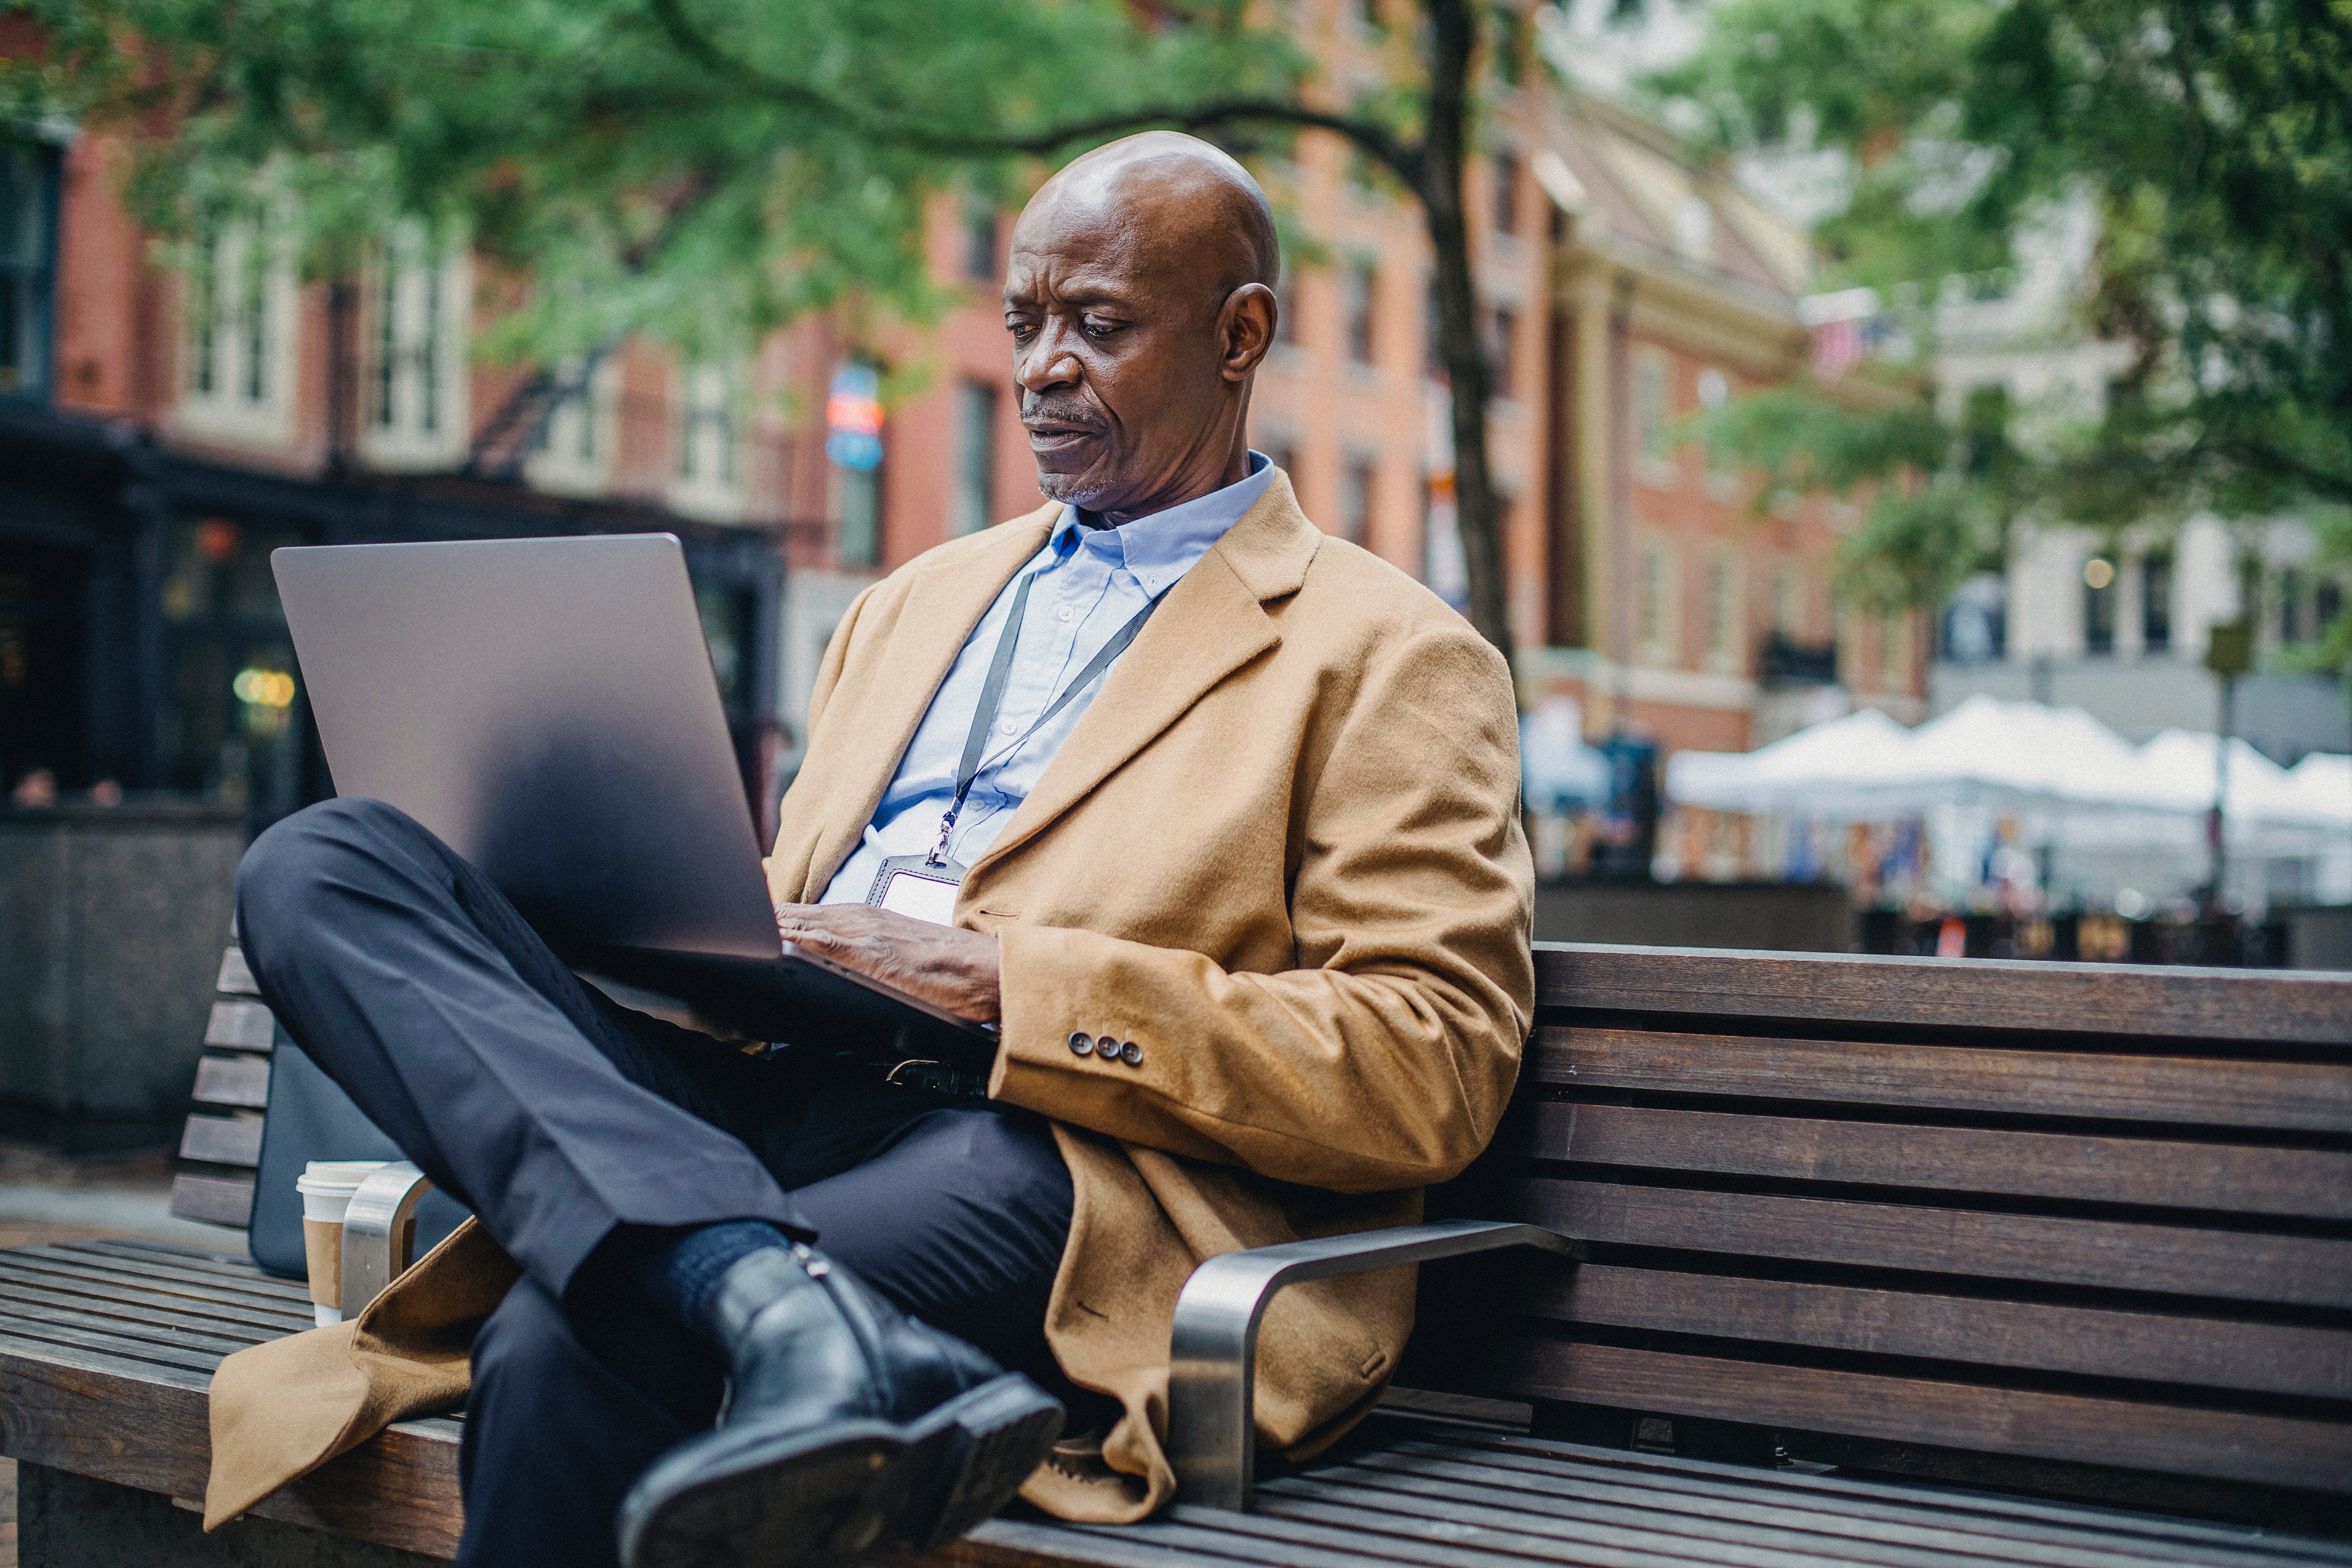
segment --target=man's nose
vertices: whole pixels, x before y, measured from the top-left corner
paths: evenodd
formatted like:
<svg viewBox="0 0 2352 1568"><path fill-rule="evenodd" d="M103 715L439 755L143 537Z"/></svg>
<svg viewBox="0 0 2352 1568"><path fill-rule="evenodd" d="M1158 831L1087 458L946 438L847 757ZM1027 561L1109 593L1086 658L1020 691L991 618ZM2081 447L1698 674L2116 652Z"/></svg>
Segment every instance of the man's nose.
<svg viewBox="0 0 2352 1568"><path fill-rule="evenodd" d="M1016 380L1024 391L1034 394L1076 384L1081 378L1080 362L1074 346L1073 329L1049 318L1020 359L1016 368Z"/></svg>

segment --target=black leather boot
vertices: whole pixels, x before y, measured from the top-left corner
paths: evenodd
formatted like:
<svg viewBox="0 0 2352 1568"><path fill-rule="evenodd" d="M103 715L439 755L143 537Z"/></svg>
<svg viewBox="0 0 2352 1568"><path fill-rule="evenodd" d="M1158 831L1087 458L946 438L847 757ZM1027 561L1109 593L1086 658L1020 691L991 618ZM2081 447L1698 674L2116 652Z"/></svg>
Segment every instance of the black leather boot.
<svg viewBox="0 0 2352 1568"><path fill-rule="evenodd" d="M763 1249L740 1260L720 1279L712 1310L717 1335L732 1365L730 1392L716 1428L675 1447L646 1472L623 1504L618 1520L621 1556L627 1568L789 1568L800 1564L843 1564L885 1546L929 1552L954 1539L1006 1503L1059 1436L1063 1408L1024 1375L1005 1373L975 1347L898 1313L819 1251L801 1246Z"/></svg>

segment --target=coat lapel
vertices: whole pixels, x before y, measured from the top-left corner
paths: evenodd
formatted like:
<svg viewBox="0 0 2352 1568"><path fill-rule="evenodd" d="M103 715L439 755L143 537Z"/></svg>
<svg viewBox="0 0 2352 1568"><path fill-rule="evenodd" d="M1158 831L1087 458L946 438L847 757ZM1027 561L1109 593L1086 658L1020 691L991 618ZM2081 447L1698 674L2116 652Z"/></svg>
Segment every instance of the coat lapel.
<svg viewBox="0 0 2352 1568"><path fill-rule="evenodd" d="M837 729L829 721L826 766L836 781L811 859L803 898L815 899L858 844L918 728L968 638L1006 583L1040 549L1062 510L1057 503L989 531L980 553L919 569L913 577L886 641L888 658L861 695L838 689L832 701L855 703Z"/></svg>
<svg viewBox="0 0 2352 1568"><path fill-rule="evenodd" d="M1321 536L1298 509L1286 477L1278 473L1265 495L1172 589L1161 608L1105 679L1103 688L1003 833L979 863L984 865L1014 849L1071 808L1227 677L1278 645L1280 637L1262 604L1297 591Z"/></svg>

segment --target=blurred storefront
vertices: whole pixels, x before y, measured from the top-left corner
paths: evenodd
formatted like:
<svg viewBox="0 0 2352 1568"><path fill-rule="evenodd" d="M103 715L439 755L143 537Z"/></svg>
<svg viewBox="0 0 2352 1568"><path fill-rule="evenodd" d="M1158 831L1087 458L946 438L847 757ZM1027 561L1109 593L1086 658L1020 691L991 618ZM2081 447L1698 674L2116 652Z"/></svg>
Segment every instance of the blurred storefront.
<svg viewBox="0 0 2352 1568"><path fill-rule="evenodd" d="M0 772L21 809L39 804L45 774L56 797L119 800L128 792L205 800L241 810L248 836L333 788L310 720L268 562L271 550L290 545L669 531L682 536L730 719L754 799L771 799L776 625L783 563L769 537L620 503L515 496L512 486L378 477L330 480L249 471L171 451L123 426L0 405L0 469L12 477L0 500Z"/></svg>

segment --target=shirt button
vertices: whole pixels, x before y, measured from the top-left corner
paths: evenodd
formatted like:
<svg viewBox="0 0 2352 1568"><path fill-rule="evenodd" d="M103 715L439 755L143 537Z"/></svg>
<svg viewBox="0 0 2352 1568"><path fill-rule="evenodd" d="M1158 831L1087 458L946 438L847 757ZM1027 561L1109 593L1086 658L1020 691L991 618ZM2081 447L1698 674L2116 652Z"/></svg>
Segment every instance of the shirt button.
<svg viewBox="0 0 2352 1568"><path fill-rule="evenodd" d="M1132 1041L1127 1041L1119 1048L1118 1057L1129 1066L1139 1066L1142 1059L1142 1053L1139 1045Z"/></svg>
<svg viewBox="0 0 2352 1568"><path fill-rule="evenodd" d="M1019 727L1015 720L1007 718L999 721L996 728L1001 734L1010 736L1017 732Z"/></svg>
<svg viewBox="0 0 2352 1568"><path fill-rule="evenodd" d="M1092 1054L1095 1047L1092 1037L1081 1031L1070 1035L1068 1041L1069 1047L1073 1053L1082 1058Z"/></svg>
<svg viewBox="0 0 2352 1568"><path fill-rule="evenodd" d="M1073 620L1075 614L1074 608L1066 604L1057 607L1056 614L1058 621L1066 624Z"/></svg>

